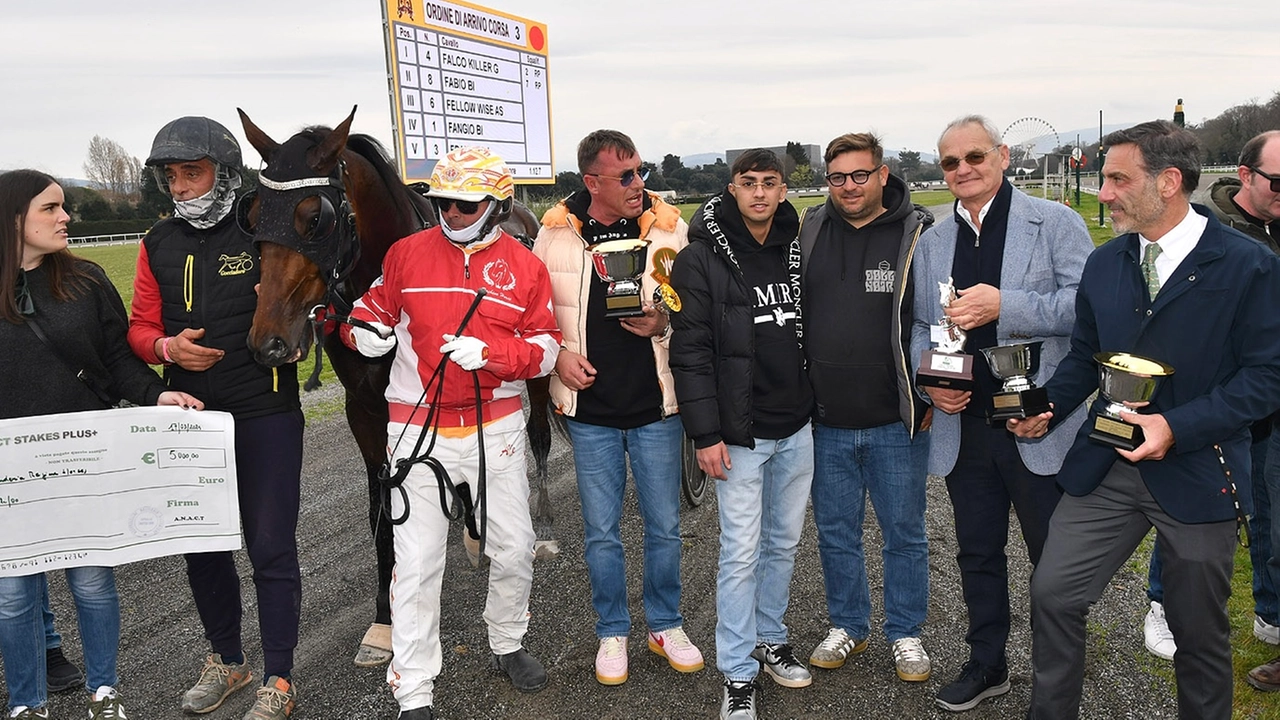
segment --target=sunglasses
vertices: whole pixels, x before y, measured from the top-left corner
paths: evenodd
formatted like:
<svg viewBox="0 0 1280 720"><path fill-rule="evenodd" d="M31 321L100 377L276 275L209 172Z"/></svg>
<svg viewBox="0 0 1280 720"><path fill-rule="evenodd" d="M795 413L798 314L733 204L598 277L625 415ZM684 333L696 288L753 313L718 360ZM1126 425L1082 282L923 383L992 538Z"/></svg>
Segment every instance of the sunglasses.
<svg viewBox="0 0 1280 720"><path fill-rule="evenodd" d="M638 176L642 182L648 180L650 174L650 170L646 168L631 169L624 172L619 176L613 176L594 173L584 173L584 175L589 175L602 178L618 180L622 187L627 187L631 185Z"/></svg>
<svg viewBox="0 0 1280 720"><path fill-rule="evenodd" d="M1250 169L1254 174L1266 179L1270 184L1269 186L1270 192L1276 193L1280 193L1280 175L1276 175L1274 176L1266 173L1255 167Z"/></svg>
<svg viewBox="0 0 1280 720"><path fill-rule="evenodd" d="M459 212L463 214L468 215L476 213L479 209L481 201L471 201L457 200L449 198L433 198L440 212L447 212L456 205Z"/></svg>
<svg viewBox="0 0 1280 720"><path fill-rule="evenodd" d="M979 166L985 162L987 155L1001 147L999 144L985 151L972 151L963 156L963 161L972 167ZM961 158L951 157L946 157L939 160L939 165L943 170L948 172L956 170L961 162Z"/></svg>
<svg viewBox="0 0 1280 720"><path fill-rule="evenodd" d="M846 184L846 180L852 180L854 184L859 185L866 184L872 174L876 173L883 164L869 170L858 170L846 173L834 172L826 175L825 178L828 184L834 187L840 187Z"/></svg>

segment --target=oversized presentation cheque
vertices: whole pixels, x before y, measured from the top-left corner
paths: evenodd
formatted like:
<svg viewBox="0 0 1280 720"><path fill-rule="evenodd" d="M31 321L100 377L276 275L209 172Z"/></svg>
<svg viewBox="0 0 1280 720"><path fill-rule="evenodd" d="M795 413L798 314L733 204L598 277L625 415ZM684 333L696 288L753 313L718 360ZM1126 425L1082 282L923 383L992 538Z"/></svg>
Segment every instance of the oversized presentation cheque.
<svg viewBox="0 0 1280 720"><path fill-rule="evenodd" d="M227 412L181 410L175 407L139 407L0 420L0 576L18 576L75 566L112 566L165 555L239 549L240 535L234 447L234 420Z"/></svg>

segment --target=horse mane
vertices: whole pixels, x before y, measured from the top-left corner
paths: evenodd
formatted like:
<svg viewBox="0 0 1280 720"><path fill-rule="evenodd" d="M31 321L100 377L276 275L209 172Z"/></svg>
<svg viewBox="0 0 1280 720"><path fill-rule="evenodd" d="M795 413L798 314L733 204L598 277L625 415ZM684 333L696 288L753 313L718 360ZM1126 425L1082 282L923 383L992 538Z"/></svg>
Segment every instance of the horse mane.
<svg viewBox="0 0 1280 720"><path fill-rule="evenodd" d="M389 158L389 153L377 139L367 134L349 134L346 145L347 149L368 161L374 168L383 184L387 187L397 206L401 217L417 217L426 220L427 225L434 224L433 212L421 195L404 184L400 177L397 169ZM319 145L333 130L326 126L318 125L304 128L298 134Z"/></svg>

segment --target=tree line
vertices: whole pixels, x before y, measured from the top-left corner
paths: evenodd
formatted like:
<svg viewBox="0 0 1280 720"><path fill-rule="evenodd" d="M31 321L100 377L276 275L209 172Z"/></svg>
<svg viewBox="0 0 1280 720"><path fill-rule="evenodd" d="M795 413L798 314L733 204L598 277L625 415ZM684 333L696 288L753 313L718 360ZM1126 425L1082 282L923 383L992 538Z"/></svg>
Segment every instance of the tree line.
<svg viewBox="0 0 1280 720"><path fill-rule="evenodd" d="M68 210L73 218L71 233L78 236L145 230L158 219L172 214L172 201L159 188L154 174L115 141L95 135L90 142L84 167L89 187L66 186ZM1235 165L1244 143L1260 132L1280 128L1280 91L1263 104L1255 100L1229 108L1214 118L1186 126L1198 136L1204 149L1204 163L1212 165ZM697 200L719 192L731 181L729 165L721 158L712 163L686 167L679 155L665 154L660 163L645 162L643 166L651 172L645 186L656 191L674 191L678 197ZM905 150L884 159L892 172L910 183L942 180L943 172L936 162L926 162L918 151ZM821 168L813 168L802 143L789 140L783 162L787 183L792 187L822 186ZM553 202L585 187L579 172L564 171L557 174L554 185L531 186L527 190L530 201L540 204ZM1084 148L1088 170L1096 170L1097 141ZM257 187L257 171L241 167L245 190ZM1069 157L1071 147L1064 146L1054 153Z"/></svg>

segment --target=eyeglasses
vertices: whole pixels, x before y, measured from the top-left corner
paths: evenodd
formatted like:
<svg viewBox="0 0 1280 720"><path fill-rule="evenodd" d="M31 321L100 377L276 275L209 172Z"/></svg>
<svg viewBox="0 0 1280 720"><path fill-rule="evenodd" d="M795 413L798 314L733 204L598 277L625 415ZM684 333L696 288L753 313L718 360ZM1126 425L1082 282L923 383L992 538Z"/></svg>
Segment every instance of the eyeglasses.
<svg viewBox="0 0 1280 720"><path fill-rule="evenodd" d="M468 215L476 213L479 209L481 201L469 201L457 200L449 198L433 198L439 212L447 212L456 205L459 212L463 214Z"/></svg>
<svg viewBox="0 0 1280 720"><path fill-rule="evenodd" d="M862 185L867 183L872 174L876 173L884 165L881 164L870 170L858 170L846 173L835 172L827 174L825 178L828 184L834 187L840 187L844 185L847 179L852 180L855 185Z"/></svg>
<svg viewBox="0 0 1280 720"><path fill-rule="evenodd" d="M972 151L963 156L963 160L972 167L979 166L985 162L987 155L1001 147L999 144L985 151ZM945 157L940 160L939 164L944 171L950 172L956 170L959 166L961 159L954 157Z"/></svg>
<svg viewBox="0 0 1280 720"><path fill-rule="evenodd" d="M771 178L763 181L745 180L740 183L731 183L734 187L745 190L749 192L753 191L757 188L762 188L766 190L772 190L784 186L783 182Z"/></svg>
<svg viewBox="0 0 1280 720"><path fill-rule="evenodd" d="M622 187L627 187L631 185L637 177L643 182L649 178L650 172L649 168L640 168L638 169L631 169L624 172L619 176L613 176L596 173L584 173L584 175L589 175L602 178L618 180Z"/></svg>
<svg viewBox="0 0 1280 720"><path fill-rule="evenodd" d="M1255 167L1249 169L1255 174L1269 181L1270 185L1269 188L1272 193L1280 193L1280 175L1271 175L1266 173Z"/></svg>

